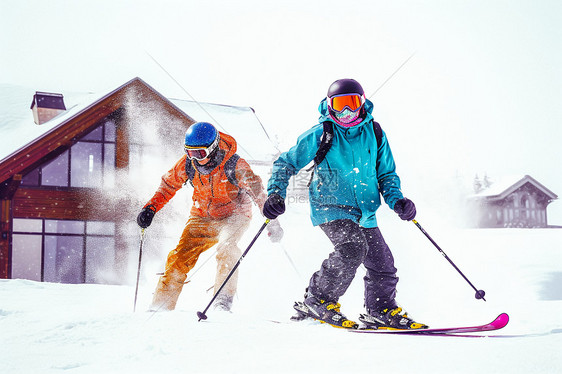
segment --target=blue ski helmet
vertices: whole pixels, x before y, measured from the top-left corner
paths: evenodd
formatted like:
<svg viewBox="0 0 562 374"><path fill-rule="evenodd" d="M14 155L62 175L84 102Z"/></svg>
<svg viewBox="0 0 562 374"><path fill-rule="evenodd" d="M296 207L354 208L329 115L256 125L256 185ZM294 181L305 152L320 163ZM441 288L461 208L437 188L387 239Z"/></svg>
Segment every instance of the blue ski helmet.
<svg viewBox="0 0 562 374"><path fill-rule="evenodd" d="M186 132L184 146L189 158L193 158L201 160L207 157L217 148L219 141L219 133L213 125L207 122L197 122L190 126Z"/></svg>

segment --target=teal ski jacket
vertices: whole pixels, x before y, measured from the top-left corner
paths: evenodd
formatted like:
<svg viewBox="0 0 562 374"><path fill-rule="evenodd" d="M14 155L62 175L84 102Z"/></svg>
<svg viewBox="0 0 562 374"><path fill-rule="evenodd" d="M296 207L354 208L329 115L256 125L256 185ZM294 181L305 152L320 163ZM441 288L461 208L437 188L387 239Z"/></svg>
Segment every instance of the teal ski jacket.
<svg viewBox="0 0 562 374"><path fill-rule="evenodd" d="M372 121L373 104L367 99L365 104L366 118L359 124L349 128L340 127L329 117L326 98L319 105L320 118L318 124L299 136L296 145L286 152L282 153L274 163L267 188L268 194L277 193L285 199L290 179L313 160L320 145L324 121L333 121L334 135L332 145L323 161L316 166L313 178L309 187L309 199L311 210L311 219L314 226L340 219L350 219L367 228L378 227L375 214L381 203L380 194L392 210L395 202L403 197L400 187L400 180L395 171L395 163L384 130L381 144L377 144Z"/></svg>

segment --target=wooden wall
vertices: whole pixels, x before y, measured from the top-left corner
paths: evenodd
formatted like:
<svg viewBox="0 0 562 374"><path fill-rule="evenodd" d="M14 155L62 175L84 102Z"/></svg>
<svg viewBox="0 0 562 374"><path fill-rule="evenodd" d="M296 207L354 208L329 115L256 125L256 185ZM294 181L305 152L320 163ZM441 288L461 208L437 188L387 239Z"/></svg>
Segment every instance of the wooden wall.
<svg viewBox="0 0 562 374"><path fill-rule="evenodd" d="M10 200L0 200L0 269L0 279L5 279L9 277L10 273L10 243L11 239L10 222Z"/></svg>
<svg viewBox="0 0 562 374"><path fill-rule="evenodd" d="M88 195L78 189L66 190L33 188L25 187L20 187L14 196L13 201L12 213L14 218L38 218L83 220L88 219L95 201L84 198Z"/></svg>

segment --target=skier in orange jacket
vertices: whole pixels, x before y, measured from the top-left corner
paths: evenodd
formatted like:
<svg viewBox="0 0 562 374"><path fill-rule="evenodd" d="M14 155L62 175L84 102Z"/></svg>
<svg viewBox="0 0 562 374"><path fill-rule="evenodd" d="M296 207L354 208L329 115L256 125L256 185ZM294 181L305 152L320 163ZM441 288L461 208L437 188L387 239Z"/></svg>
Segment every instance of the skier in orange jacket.
<svg viewBox="0 0 562 374"><path fill-rule="evenodd" d="M169 252L164 273L160 278L155 292L150 310L174 310L188 273L195 265L201 253L217 244L217 271L214 292L218 290L241 255L237 243L249 226L252 214L252 200L261 210L266 199L261 178L254 173L247 162L236 154L237 145L233 137L218 131L208 122L199 122L190 126L185 135L185 155L178 160L171 170L162 176L162 182L154 195L144 207L136 219L140 227L145 228L150 225L154 216L175 194L185 183L190 182L194 188L193 203L189 218L176 248ZM215 309L230 310L237 285L237 270L215 300ZM268 234L273 242L281 241L283 230L275 219L267 225Z"/></svg>

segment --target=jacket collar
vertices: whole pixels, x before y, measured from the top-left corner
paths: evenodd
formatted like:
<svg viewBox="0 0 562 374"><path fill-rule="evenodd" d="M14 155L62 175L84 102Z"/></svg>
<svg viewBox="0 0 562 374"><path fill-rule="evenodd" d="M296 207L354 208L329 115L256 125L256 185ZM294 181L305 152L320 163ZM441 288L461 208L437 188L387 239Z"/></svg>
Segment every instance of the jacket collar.
<svg viewBox="0 0 562 374"><path fill-rule="evenodd" d="M220 140L218 149L207 164L201 166L196 160L193 164L198 172L204 175L210 174L219 166L223 164L231 157L236 153L237 148L237 144L234 138L226 134L219 132Z"/></svg>
<svg viewBox="0 0 562 374"><path fill-rule="evenodd" d="M334 124L334 128L343 130L344 131L351 129L354 129L362 127L367 123L373 120L372 114L373 108L373 103L367 98L364 105L365 109L366 115L363 121L353 127L347 128L340 126L333 120L329 114L327 103L327 99L325 98L319 103L318 111L320 112L319 123L322 123L326 121L330 121Z"/></svg>

